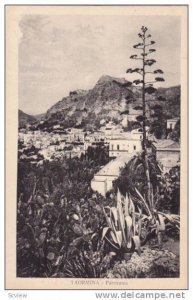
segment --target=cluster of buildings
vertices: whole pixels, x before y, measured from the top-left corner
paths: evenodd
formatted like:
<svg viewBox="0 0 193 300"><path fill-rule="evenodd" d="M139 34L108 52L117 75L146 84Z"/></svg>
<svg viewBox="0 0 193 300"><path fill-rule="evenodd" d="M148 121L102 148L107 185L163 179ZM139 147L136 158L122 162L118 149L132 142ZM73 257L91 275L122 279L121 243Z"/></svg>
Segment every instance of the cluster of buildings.
<svg viewBox="0 0 193 300"><path fill-rule="evenodd" d="M121 124L116 124L111 121L107 122L105 120L101 120L101 125L99 130L91 131L86 131L80 128L69 128L62 132L60 132L60 125L55 125L52 132L47 132L39 130L33 131L29 129L24 129L19 132L19 142L23 145L19 149L20 155L20 159L28 159L33 163L41 164L45 160L50 160L61 159L65 157L79 157L83 154L85 154L89 146L94 147L98 144L101 143L108 146L109 150L109 156L113 159L97 173L95 175L91 182L91 188L105 196L106 192L112 189L113 181L119 177L121 169L124 167L133 156L142 151L142 145L143 133L141 128L136 129L129 131L125 131L125 128L128 121L128 116L123 118ZM157 161L161 172L166 173L174 166L179 165L180 159L180 145L179 143L169 139L163 139L157 140L149 134L149 128L146 127L147 138L151 141L150 145L149 152L155 155ZM167 130L173 130L178 120L178 119L167 120ZM35 153L29 149L33 147L36 149ZM132 117L134 121L134 113ZM29 150L27 154L25 150Z"/></svg>
<svg viewBox="0 0 193 300"><path fill-rule="evenodd" d="M81 140L82 133L73 132L69 131L69 132L65 134L61 134L53 132L50 133L38 130L34 131L23 130L19 132L19 140L20 146L18 150L20 155L20 160L29 160L33 163L37 163L41 164L45 160L49 160L49 161L57 159L59 160L64 157L80 157L82 153L85 153L84 144Z"/></svg>
<svg viewBox="0 0 193 300"><path fill-rule="evenodd" d="M52 133L40 130L30 130L30 128L20 130L19 135L19 143L23 146L19 148L20 159L32 159L35 164L35 161L43 160L43 159L47 160L60 159L64 157L79 157L86 152L89 146L94 146L100 143L109 146L109 157L116 157L124 153L130 153L141 150L141 145L142 133L136 130L129 132L124 132L124 127L120 124L115 124L111 121L107 123L103 120L101 120L101 126L99 130L91 131L86 131L80 128L69 128L64 131L60 132L60 125L54 125ZM35 146L36 151L25 151L30 149Z"/></svg>
<svg viewBox="0 0 193 300"><path fill-rule="evenodd" d="M137 129L139 130L134 130L116 138L112 138L109 142L109 156L114 158L97 173L95 175L91 182L92 189L96 191L105 196L107 192L111 189L113 185L113 181L119 177L121 171L133 156L138 153L142 150L142 129ZM148 135L148 128L147 131L147 136L151 141L151 145L148 150L148 151L154 155L158 163L159 168L161 173L168 173L172 167L178 166L180 163L180 143L174 141L170 139L159 139L161 140L152 139L151 135ZM178 119L170 119L167 123L167 129L174 129L176 122L177 124Z"/></svg>

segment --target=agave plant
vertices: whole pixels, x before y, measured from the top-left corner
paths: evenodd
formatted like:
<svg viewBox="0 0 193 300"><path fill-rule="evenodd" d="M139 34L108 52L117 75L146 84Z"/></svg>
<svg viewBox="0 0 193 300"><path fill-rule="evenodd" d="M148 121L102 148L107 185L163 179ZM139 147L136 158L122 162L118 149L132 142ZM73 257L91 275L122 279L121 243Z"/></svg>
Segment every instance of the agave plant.
<svg viewBox="0 0 193 300"><path fill-rule="evenodd" d="M142 203L147 215L142 215L145 216L141 219L143 219L142 227L144 225L145 220L146 222L146 228L143 227L144 228L146 232L145 234L144 241L146 241L150 233L151 233L155 232L157 236L158 240L158 244L161 245L162 239L162 235L166 230L168 225L169 226L175 227L178 231L180 228L180 215L168 214L156 210L157 203L153 194L153 190L152 188L150 203L148 204L136 187L135 189L137 194Z"/></svg>
<svg viewBox="0 0 193 300"><path fill-rule="evenodd" d="M74 277L83 278L101 278L107 271L111 265L113 258L117 254L114 252L110 252L106 254L104 248L104 241L100 240L99 239L97 245L96 249L94 249L92 241L87 242L89 247L88 248L86 252L83 248L82 248L76 252L72 253L67 259L64 265L64 267L63 271L64 275L63 277L67 277L76 278Z"/></svg>
<svg viewBox="0 0 193 300"><path fill-rule="evenodd" d="M141 253L141 244L140 240L142 221L143 216L142 215L142 211L140 207L138 207L138 213L136 210L133 202L131 198L126 193L126 197L122 197L120 191L118 190L116 201L116 207L111 207L107 206L103 209L106 220L108 226L103 228L102 239L105 239L114 249L123 251L124 253L128 253L135 249L140 256Z"/></svg>

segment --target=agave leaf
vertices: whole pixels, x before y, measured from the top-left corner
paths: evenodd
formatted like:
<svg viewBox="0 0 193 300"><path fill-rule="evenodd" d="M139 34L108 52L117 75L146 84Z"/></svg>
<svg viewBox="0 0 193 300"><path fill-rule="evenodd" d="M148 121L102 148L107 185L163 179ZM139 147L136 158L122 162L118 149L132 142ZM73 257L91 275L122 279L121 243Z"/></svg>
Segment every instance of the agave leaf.
<svg viewBox="0 0 193 300"><path fill-rule="evenodd" d="M131 249L132 245L132 239L130 238L127 242L127 246L126 244L127 249Z"/></svg>
<svg viewBox="0 0 193 300"><path fill-rule="evenodd" d="M117 204L120 203L121 203L121 194L119 189L118 188L117 197Z"/></svg>
<svg viewBox="0 0 193 300"><path fill-rule="evenodd" d="M133 240L135 247L136 250L139 256L141 253L141 246L140 239L138 235L134 235L136 236L133 236Z"/></svg>
<svg viewBox="0 0 193 300"><path fill-rule="evenodd" d="M127 217L129 214L129 200L128 195L126 192L125 203L125 216Z"/></svg>
<svg viewBox="0 0 193 300"><path fill-rule="evenodd" d="M158 245L160 246L162 243L162 238L161 231L158 231L157 233Z"/></svg>
<svg viewBox="0 0 193 300"><path fill-rule="evenodd" d="M97 233L93 233L91 236L91 241L95 236L99 236L98 235Z"/></svg>
<svg viewBox="0 0 193 300"><path fill-rule="evenodd" d="M130 249L132 245L131 240L131 239L133 235L132 224L133 226L132 219L130 216L128 216L125 218L126 226L126 230L127 244L127 248Z"/></svg>
<svg viewBox="0 0 193 300"><path fill-rule="evenodd" d="M133 231L134 236L135 235L136 229L135 215L133 212L132 217Z"/></svg>
<svg viewBox="0 0 193 300"><path fill-rule="evenodd" d="M164 220L164 219L163 215L158 214L159 222L159 230L161 231L165 231L166 227Z"/></svg>
<svg viewBox="0 0 193 300"><path fill-rule="evenodd" d="M105 210L106 206L104 209L103 207L103 212L106 220L109 227L112 228L112 225L111 220L108 216Z"/></svg>
<svg viewBox="0 0 193 300"><path fill-rule="evenodd" d="M121 248L123 240L123 238L122 231L116 231L115 233L116 235L119 247Z"/></svg>
<svg viewBox="0 0 193 300"><path fill-rule="evenodd" d="M125 216L125 220L127 227L128 228L132 228L132 223L133 225L131 216L127 216L126 218Z"/></svg>
<svg viewBox="0 0 193 300"><path fill-rule="evenodd" d="M106 235L105 238L109 244L118 250L120 249L108 239Z"/></svg>
<svg viewBox="0 0 193 300"><path fill-rule="evenodd" d="M112 219L107 216L108 220L109 225L110 223L110 227L108 227L110 230L110 234L114 242L114 243L119 244L118 241L116 234L116 230L115 225Z"/></svg>
<svg viewBox="0 0 193 300"><path fill-rule="evenodd" d="M111 236L114 242L114 243L119 244L119 241L118 241L116 233L118 231L115 231L115 232L111 230L110 233Z"/></svg>
<svg viewBox="0 0 193 300"><path fill-rule="evenodd" d="M146 220L150 221L152 218L149 216L142 214L141 219L142 221Z"/></svg>
<svg viewBox="0 0 193 300"><path fill-rule="evenodd" d="M142 222L141 217L139 217L138 221L138 225L137 232L138 230L138 235L141 236L141 234Z"/></svg>
<svg viewBox="0 0 193 300"><path fill-rule="evenodd" d="M135 207L133 202L131 198L131 196L129 197L130 201L130 211L131 215L133 213L135 213Z"/></svg>
<svg viewBox="0 0 193 300"><path fill-rule="evenodd" d="M113 232L117 231L116 226L115 228L115 223L112 219L111 225L112 223L112 230Z"/></svg>
<svg viewBox="0 0 193 300"><path fill-rule="evenodd" d="M130 196L130 200L131 212L132 218L133 228L134 234L135 236L136 228L136 220L135 211L135 207L133 202Z"/></svg>
<svg viewBox="0 0 193 300"><path fill-rule="evenodd" d="M172 214L171 215L172 218L180 221L180 215Z"/></svg>
<svg viewBox="0 0 193 300"><path fill-rule="evenodd" d="M115 243L119 244L118 239L116 233L118 231L115 226L114 222L112 222L112 226L111 235L112 238Z"/></svg>
<svg viewBox="0 0 193 300"><path fill-rule="evenodd" d="M142 215L142 210L137 204L137 206L139 213L139 219Z"/></svg>
<svg viewBox="0 0 193 300"><path fill-rule="evenodd" d="M160 225L158 220L156 220L156 233L158 233L160 229Z"/></svg>
<svg viewBox="0 0 193 300"><path fill-rule="evenodd" d="M180 221L180 216L178 215L171 214L167 214L160 212L157 213L163 216L170 222L173 224L179 229Z"/></svg>
<svg viewBox="0 0 193 300"><path fill-rule="evenodd" d="M109 227L104 227L102 233L102 241L107 234L110 229Z"/></svg>
<svg viewBox="0 0 193 300"><path fill-rule="evenodd" d="M152 217L152 214L145 200L141 194L136 187L135 190L138 195L142 201L145 207L147 212L149 215L150 216Z"/></svg>
<svg viewBox="0 0 193 300"><path fill-rule="evenodd" d="M122 236L125 244L126 244L125 227L125 220L123 212L123 208L122 203L118 201L117 206L118 204L118 210L117 208L118 212L119 228L122 232Z"/></svg>
<svg viewBox="0 0 193 300"><path fill-rule="evenodd" d="M151 206L154 210L155 207L154 202L153 191L153 187L151 183L150 188L150 200Z"/></svg>
<svg viewBox="0 0 193 300"><path fill-rule="evenodd" d="M111 210L110 210L113 216L116 228L118 225L118 215L117 208L116 207L112 207Z"/></svg>

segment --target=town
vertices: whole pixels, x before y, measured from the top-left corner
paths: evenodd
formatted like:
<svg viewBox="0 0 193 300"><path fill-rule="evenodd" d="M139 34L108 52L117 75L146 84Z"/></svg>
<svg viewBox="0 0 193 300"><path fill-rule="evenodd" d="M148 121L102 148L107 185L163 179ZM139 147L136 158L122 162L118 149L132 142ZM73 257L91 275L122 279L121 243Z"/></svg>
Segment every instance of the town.
<svg viewBox="0 0 193 300"><path fill-rule="evenodd" d="M111 158L110 162L106 165L102 167L98 173L96 173L91 183L91 188L105 196L106 192L112 188L113 181L119 177L120 171L131 158L136 154L142 152L142 141L143 137L142 128L139 128L128 131L126 129L130 121L136 121L138 114L133 115L128 115L124 116L121 122L116 124L112 121L101 120L99 130L87 131L81 128L68 128L64 130L60 125L54 125L52 132L48 132L39 130L33 131L30 125L25 129L21 129L19 133L19 160L27 160L34 164L41 165L46 160L50 161L55 160L61 160L65 158L81 157L81 155L85 155L88 147L95 147L98 145L103 145L108 148L109 158ZM156 139L155 136L149 133L149 127L146 125L146 133L149 143L148 152L154 154L160 168L161 172L166 173L173 167L179 165L180 161L180 146L179 142L174 141L169 138L169 134L167 139ZM173 119L168 119L166 124L168 132L174 131L175 126L178 121L178 117Z"/></svg>

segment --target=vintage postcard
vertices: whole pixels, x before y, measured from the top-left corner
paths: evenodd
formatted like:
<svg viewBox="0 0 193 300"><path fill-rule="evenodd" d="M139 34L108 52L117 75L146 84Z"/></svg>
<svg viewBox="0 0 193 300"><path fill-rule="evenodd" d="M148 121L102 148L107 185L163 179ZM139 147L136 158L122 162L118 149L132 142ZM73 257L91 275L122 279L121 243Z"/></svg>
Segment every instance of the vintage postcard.
<svg viewBox="0 0 193 300"><path fill-rule="evenodd" d="M111 5L85 6L6 5L5 10L6 72L6 238L5 289L181 289L188 289L188 196L187 192L188 156L187 122L188 118L188 67L188 5L154 6Z"/></svg>

